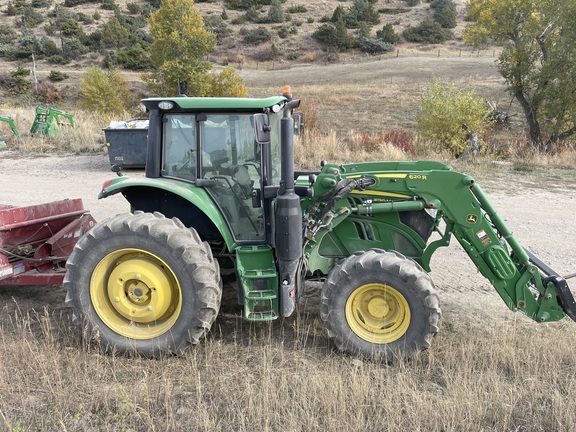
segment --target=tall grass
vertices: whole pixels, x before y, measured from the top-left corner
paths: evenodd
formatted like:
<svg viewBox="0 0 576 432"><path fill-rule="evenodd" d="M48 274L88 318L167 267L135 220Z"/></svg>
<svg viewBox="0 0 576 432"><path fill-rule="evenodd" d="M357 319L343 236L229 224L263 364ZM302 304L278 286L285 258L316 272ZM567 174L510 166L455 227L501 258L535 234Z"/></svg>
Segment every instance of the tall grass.
<svg viewBox="0 0 576 432"><path fill-rule="evenodd" d="M256 431L329 431L484 430L488 431L521 430L533 431L572 430L576 417L571 402L576 396L576 363L572 342L576 334L572 323L563 323L538 326L519 316L502 323L485 316L484 324L464 324L460 327L446 326L435 341L433 351L422 353L418 359L390 366L367 362L333 353L322 331L317 314L300 313L297 317L269 324L249 325L230 315L219 318L210 337L199 346L188 350L184 357L151 360L100 355L95 349L80 342L80 330L69 327L69 317L63 312L45 310L41 313L13 312L9 322L0 328L2 359L0 363L0 430L37 430Z"/></svg>

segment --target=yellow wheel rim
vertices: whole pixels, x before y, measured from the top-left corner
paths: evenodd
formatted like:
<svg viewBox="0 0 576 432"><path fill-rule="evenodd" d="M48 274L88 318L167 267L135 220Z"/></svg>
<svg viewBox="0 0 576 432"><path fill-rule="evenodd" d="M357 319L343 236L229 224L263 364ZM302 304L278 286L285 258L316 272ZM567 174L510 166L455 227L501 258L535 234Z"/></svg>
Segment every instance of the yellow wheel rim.
<svg viewBox="0 0 576 432"><path fill-rule="evenodd" d="M386 344L396 341L405 334L410 324L410 310L407 300L399 291L385 284L374 283L364 285L353 291L346 302L345 314L347 322L354 333L364 340L376 344Z"/></svg>
<svg viewBox="0 0 576 432"><path fill-rule="evenodd" d="M166 333L175 323L180 315L182 304L181 288L176 277L168 265L154 254L138 249L121 249L107 255L96 266L90 281L90 296L96 312L107 327L122 336L135 339L150 339Z"/></svg>

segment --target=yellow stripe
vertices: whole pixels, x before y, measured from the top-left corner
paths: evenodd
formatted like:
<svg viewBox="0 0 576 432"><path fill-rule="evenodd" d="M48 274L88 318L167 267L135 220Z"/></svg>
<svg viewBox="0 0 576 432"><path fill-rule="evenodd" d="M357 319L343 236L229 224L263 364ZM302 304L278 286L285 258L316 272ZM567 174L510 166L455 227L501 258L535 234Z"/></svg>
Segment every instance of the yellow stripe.
<svg viewBox="0 0 576 432"><path fill-rule="evenodd" d="M376 177L379 178L396 178L401 179L406 178L408 174L399 174L395 173L397 174L376 174Z"/></svg>
<svg viewBox="0 0 576 432"><path fill-rule="evenodd" d="M372 175L378 178L394 178L401 179L405 178L409 175L405 173L404 174L400 174L394 173L395 174L389 173L387 174L378 174ZM347 178L352 179L356 178L360 178L363 176L359 174L360 175L348 175L344 177Z"/></svg>
<svg viewBox="0 0 576 432"><path fill-rule="evenodd" d="M373 191L368 190L366 191L353 190L351 193L355 194L364 195L381 196L397 198L412 198L412 196L400 194L393 193L389 192Z"/></svg>

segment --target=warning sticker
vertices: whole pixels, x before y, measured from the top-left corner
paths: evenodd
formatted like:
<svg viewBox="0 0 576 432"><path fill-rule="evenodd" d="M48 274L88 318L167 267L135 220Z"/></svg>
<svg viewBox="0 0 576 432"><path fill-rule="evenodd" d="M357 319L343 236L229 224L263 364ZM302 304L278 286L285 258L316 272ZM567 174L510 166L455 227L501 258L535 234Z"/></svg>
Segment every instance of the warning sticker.
<svg viewBox="0 0 576 432"><path fill-rule="evenodd" d="M13 270L12 265L11 265L4 267L0 267L0 278L2 278L6 276L11 275L13 274Z"/></svg>
<svg viewBox="0 0 576 432"><path fill-rule="evenodd" d="M476 234L484 246L486 246L490 245L492 241L491 240L488 236L484 230L482 230L476 233Z"/></svg>
<svg viewBox="0 0 576 432"><path fill-rule="evenodd" d="M25 267L23 263L18 263L14 265L14 275L20 274L25 272Z"/></svg>

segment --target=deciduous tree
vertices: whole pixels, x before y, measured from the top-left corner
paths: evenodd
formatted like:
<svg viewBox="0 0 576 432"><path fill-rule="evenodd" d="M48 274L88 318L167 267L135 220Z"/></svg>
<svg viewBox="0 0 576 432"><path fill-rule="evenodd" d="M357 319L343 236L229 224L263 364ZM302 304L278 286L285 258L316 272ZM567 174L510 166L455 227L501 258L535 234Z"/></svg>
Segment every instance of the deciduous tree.
<svg viewBox="0 0 576 432"><path fill-rule="evenodd" d="M153 71L143 77L149 88L157 95L168 96L183 93L189 96L211 96L211 90L215 79L210 72L213 65L207 60L207 56L216 48L216 36L205 29L203 21L198 9L194 5L193 0L163 0L160 8L150 16L149 21L151 34L153 38L151 49L151 59L153 66ZM226 96L238 96L229 92Z"/></svg>
<svg viewBox="0 0 576 432"><path fill-rule="evenodd" d="M121 73L118 69L104 70L98 67L91 67L81 76L80 97L79 104L81 108L91 111L102 113L110 113L122 115L127 108L126 102L129 95L129 87Z"/></svg>
<svg viewBox="0 0 576 432"><path fill-rule="evenodd" d="M558 144L576 134L576 40L576 30L574 26L576 19L576 3L572 0L470 0L468 18L474 22L468 25L464 34L465 41L477 47L490 42L504 43L504 48L499 58L499 69L507 84L508 91L514 96L523 110L528 126L531 143L538 150L551 153L557 149Z"/></svg>

